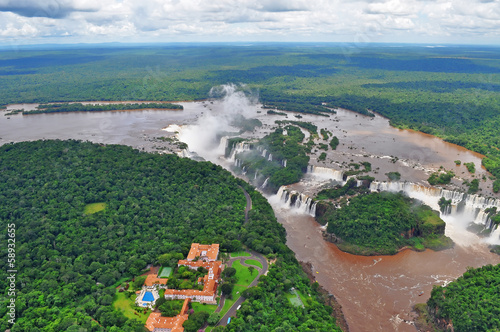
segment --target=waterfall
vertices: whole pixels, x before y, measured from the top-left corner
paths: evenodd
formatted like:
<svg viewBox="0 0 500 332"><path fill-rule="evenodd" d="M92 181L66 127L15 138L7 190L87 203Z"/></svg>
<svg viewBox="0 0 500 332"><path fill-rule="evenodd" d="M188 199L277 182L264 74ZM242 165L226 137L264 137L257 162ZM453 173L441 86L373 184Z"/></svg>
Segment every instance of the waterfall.
<svg viewBox="0 0 500 332"><path fill-rule="evenodd" d="M283 159L281 163L283 167L286 167L287 165L287 161L285 158L284 161Z"/></svg>
<svg viewBox="0 0 500 332"><path fill-rule="evenodd" d="M272 158L272 154L270 153L268 157L268 161L272 161L273 159Z"/></svg>
<svg viewBox="0 0 500 332"><path fill-rule="evenodd" d="M229 137L228 136L225 136L221 137L218 149L216 149L222 153L220 154L224 154L226 149L228 145L228 141Z"/></svg>
<svg viewBox="0 0 500 332"><path fill-rule="evenodd" d="M316 211L316 207L317 203L312 198L305 194L294 191L289 191L287 187L281 186L278 191L277 196L284 205L288 208L292 208L297 211L301 213L308 214L315 217Z"/></svg>
<svg viewBox="0 0 500 332"><path fill-rule="evenodd" d="M252 145L246 142L241 142L234 144L234 145L230 153L229 160L234 162L236 154L239 153L252 150ZM222 138L221 140L221 145L222 143Z"/></svg>
<svg viewBox="0 0 500 332"><path fill-rule="evenodd" d="M181 151L177 153L178 156L184 158L191 158L193 156L192 153L190 153L189 149L185 148L187 149L182 149Z"/></svg>
<svg viewBox="0 0 500 332"><path fill-rule="evenodd" d="M282 135L285 136L287 136L287 130L285 129L283 129Z"/></svg>
<svg viewBox="0 0 500 332"><path fill-rule="evenodd" d="M263 189L266 187L269 179L269 178L270 177L266 178L264 182L260 188Z"/></svg>
<svg viewBox="0 0 500 332"><path fill-rule="evenodd" d="M262 157L266 158L267 154L267 150L265 148L262 152Z"/></svg>
<svg viewBox="0 0 500 332"><path fill-rule="evenodd" d="M312 165L308 165L307 172L308 173L318 177L335 180L341 182L343 181L343 172L335 169L317 166Z"/></svg>
<svg viewBox="0 0 500 332"><path fill-rule="evenodd" d="M370 185L371 192L378 191L404 192L410 197L418 199L422 201L436 210L439 210L438 202L441 197L451 201L451 205L442 215L461 216L477 224L482 225L487 229L491 222L488 214L483 211L488 208L495 207L500 208L500 199L482 197L475 194L468 194L456 191L453 191L435 187L429 187L409 182L383 182L373 181ZM494 231L489 237L498 240L498 232Z"/></svg>

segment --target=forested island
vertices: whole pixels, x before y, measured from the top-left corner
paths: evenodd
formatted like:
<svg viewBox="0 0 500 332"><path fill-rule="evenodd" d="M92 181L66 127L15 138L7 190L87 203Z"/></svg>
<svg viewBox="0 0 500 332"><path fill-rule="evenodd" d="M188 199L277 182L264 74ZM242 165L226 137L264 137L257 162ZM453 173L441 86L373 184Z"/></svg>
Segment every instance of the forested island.
<svg viewBox="0 0 500 332"><path fill-rule="evenodd" d="M444 235L445 223L439 216L438 212L434 211L429 207L400 193L383 192L379 193L369 193L365 192L339 202L340 206L328 205L317 219L323 225L328 224L326 231L326 239L334 243L342 250L350 253L364 255L390 255L395 254L403 248L410 248L421 251L427 248L438 250L450 248L454 243ZM339 194L349 194L349 185L346 190L339 189Z"/></svg>
<svg viewBox="0 0 500 332"><path fill-rule="evenodd" d="M272 192L276 192L280 186L298 182L307 170L307 166L310 158L308 154L311 150L310 144L302 144L305 136L299 128L295 126L289 125L282 128L278 128L272 133L255 142L250 143L251 149L235 154L234 158L238 160L238 171L244 169L249 179L257 178L257 174L266 181L265 188ZM246 141L238 137L228 140L228 147L226 150L226 157L228 157L234 147L238 144ZM294 122L300 124L307 127L306 123Z"/></svg>
<svg viewBox="0 0 500 332"><path fill-rule="evenodd" d="M132 110L150 109L173 110L183 110L183 106L178 104L166 103L129 103L117 104L113 103L105 104L92 104L72 103L63 103L59 104L40 104L36 110L24 111L22 113L23 115L32 114L48 113L69 112L90 112L109 111Z"/></svg>
<svg viewBox="0 0 500 332"><path fill-rule="evenodd" d="M3 224L15 229L16 268L15 285L15 325L8 324L9 310L5 304L0 309L0 330L20 331L143 331L144 327L138 320L127 318L113 306L117 287L125 280L140 274L148 264L156 264L165 254L186 255L192 242L207 243L220 243L222 252L239 250L244 245L265 255L272 261L267 276L262 276L257 286L248 289L244 294L246 302L228 327L221 327L216 331L260 331L264 329L290 331L340 331L331 315L333 309L324 305L328 299L319 293L318 285L311 283L295 258L294 253L287 247L284 228L277 222L272 209L264 197L247 184L220 167L208 162L197 162L172 155L149 154L125 146L96 144L77 141L36 141L2 145L0 149L0 218ZM292 286L303 294L311 294L303 306L293 306L287 297ZM0 273L0 284L6 297L10 282L5 268ZM246 201L242 187L251 195L252 205L247 224L244 216ZM7 250L1 250L1 259L7 262ZM7 241L4 233L1 241Z"/></svg>
<svg viewBox="0 0 500 332"><path fill-rule="evenodd" d="M430 299L424 304L417 305L416 308L420 315L417 321L417 327L424 329L433 328L437 330L450 331L448 330L461 331L496 331L500 329L500 297L498 296L500 289L500 265L487 265L476 269L470 268L460 277L445 287L435 286L432 291Z"/></svg>

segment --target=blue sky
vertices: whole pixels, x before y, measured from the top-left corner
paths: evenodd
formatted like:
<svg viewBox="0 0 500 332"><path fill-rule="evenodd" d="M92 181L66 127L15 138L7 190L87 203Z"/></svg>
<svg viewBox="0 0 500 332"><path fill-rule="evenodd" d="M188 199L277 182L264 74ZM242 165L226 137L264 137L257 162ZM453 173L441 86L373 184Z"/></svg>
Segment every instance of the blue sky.
<svg viewBox="0 0 500 332"><path fill-rule="evenodd" d="M331 1L323 0L160 0L0 0L0 44L15 44L131 42L249 42L255 41L282 42L343 42L352 43L377 42L487 44L500 45L500 0L454 0L450 1L402 0L335 0Z"/></svg>

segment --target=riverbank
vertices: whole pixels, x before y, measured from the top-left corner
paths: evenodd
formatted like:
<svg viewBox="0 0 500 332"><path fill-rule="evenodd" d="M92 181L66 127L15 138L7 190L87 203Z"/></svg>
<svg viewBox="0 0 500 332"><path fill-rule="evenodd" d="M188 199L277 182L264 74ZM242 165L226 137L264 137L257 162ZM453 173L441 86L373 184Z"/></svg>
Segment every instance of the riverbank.
<svg viewBox="0 0 500 332"><path fill-rule="evenodd" d="M345 318L341 304L337 300L334 295L329 292L322 286L318 282L318 290L321 295L322 293L324 304L329 306L333 309L332 316L335 317L338 326L340 326L343 332L349 332L349 327ZM317 282L313 272L312 265L310 262L304 262L300 261L299 263L302 268L311 282L312 284Z"/></svg>

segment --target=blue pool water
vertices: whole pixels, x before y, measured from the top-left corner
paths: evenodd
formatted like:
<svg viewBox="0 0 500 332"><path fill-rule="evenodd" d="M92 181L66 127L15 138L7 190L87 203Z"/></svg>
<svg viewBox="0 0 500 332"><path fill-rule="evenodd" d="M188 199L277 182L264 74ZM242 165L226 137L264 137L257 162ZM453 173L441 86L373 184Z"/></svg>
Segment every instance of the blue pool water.
<svg viewBox="0 0 500 332"><path fill-rule="evenodd" d="M144 294L142 301L154 301L154 297L152 293L153 292L146 291Z"/></svg>

